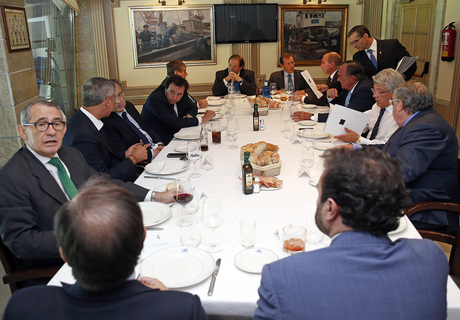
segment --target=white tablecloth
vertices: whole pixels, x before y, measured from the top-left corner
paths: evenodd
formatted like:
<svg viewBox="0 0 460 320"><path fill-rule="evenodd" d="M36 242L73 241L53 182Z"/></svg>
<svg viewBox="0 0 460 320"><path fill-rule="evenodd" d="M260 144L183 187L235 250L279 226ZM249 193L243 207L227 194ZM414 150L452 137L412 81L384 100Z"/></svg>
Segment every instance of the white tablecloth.
<svg viewBox="0 0 460 320"><path fill-rule="evenodd" d="M241 174L240 149L229 149L230 142L225 139L225 130L222 134L222 145L211 144L211 134L209 133L209 151L213 156L215 164L214 170L206 171L196 165L203 177L191 179L192 185L206 196L219 196L222 200L222 210L225 216L225 223L216 230L217 238L224 246L224 250L213 255L215 259L222 258L222 263L213 294L210 298L207 294L210 282L209 278L198 284L182 289L199 296L208 314L251 317L254 312L258 295L257 291L260 281L260 274L252 274L241 271L234 264L234 256L243 249L239 242L239 221L245 218L251 218L257 221L257 233L256 246L272 250L281 258L287 257L282 250L282 246L276 231L289 223L304 225L308 231L317 231L314 221L317 196L317 189L308 183L309 177L305 175L298 177L298 170L300 166L300 156L303 146L298 142L291 144L281 131L283 124L280 110L270 110L268 116L261 117L265 123L265 130L257 132L252 131L252 112L249 105L244 99L237 103L236 113L239 123L239 133L236 143L240 148L243 144L265 141L278 145L282 163L281 173L278 177L284 181L283 188L276 191L262 191L258 194L244 195L239 177ZM179 236L179 227L175 224L180 217L180 208L175 204L172 218L160 225L165 230L161 231L148 230L142 258L159 249L180 245ZM460 291L449 277L448 286L448 319L460 319ZM59 285L61 281L69 283L74 282L69 265L65 265L51 281L49 285ZM145 178L146 172L135 183L151 189L169 183L169 180ZM166 159L167 154L174 151L177 146L186 145L187 141L174 139L158 156L156 160ZM389 237L394 240L400 237L413 238L421 237L410 222L405 230ZM323 151L315 150L315 165L312 175L320 175L322 166L319 156ZM201 230L202 242L210 242L212 234L209 229L202 225ZM331 241L326 236L320 245L307 245L306 251L325 247ZM187 175L193 170L193 165L187 171L166 177L170 178ZM323 124L317 124L315 130L321 130ZM198 221L201 211L201 207L195 215ZM199 130L199 127L184 129L188 131ZM223 117L222 123L227 123Z"/></svg>

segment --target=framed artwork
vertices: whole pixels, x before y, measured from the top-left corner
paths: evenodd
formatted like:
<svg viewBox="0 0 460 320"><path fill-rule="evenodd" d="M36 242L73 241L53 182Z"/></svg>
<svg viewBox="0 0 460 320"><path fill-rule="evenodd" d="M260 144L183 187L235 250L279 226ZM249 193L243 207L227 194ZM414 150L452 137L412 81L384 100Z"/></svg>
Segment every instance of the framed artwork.
<svg viewBox="0 0 460 320"><path fill-rule="evenodd" d="M280 5L281 20L279 54L288 53L292 54L297 66L319 65L324 54L328 52L338 52L342 57L346 57L346 49L348 9L348 5Z"/></svg>
<svg viewBox="0 0 460 320"><path fill-rule="evenodd" d="M26 50L30 50L31 48L25 8L19 8L6 6L2 6L2 13L5 30L7 46L10 53L16 51Z"/></svg>
<svg viewBox="0 0 460 320"><path fill-rule="evenodd" d="M171 60L181 60L188 65L195 65L216 64L216 60L215 56L216 50L213 31L213 7L209 5L207 6L145 7L129 7L131 35L135 68L158 67L163 67Z"/></svg>

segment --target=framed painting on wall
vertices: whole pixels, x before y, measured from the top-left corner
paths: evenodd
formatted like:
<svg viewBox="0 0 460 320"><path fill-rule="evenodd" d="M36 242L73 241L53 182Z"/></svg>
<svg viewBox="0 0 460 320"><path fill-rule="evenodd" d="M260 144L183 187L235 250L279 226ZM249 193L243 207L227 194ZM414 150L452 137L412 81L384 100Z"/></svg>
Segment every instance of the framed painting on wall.
<svg viewBox="0 0 460 320"><path fill-rule="evenodd" d="M346 57L346 49L348 9L348 5L281 5L280 9L281 18L279 54L288 53L292 54L297 66L319 65L324 54L328 52L338 52L342 57Z"/></svg>
<svg viewBox="0 0 460 320"><path fill-rule="evenodd" d="M9 53L16 51L27 50L31 49L29 34L27 23L26 13L24 8L11 7L7 6L2 6L2 13L7 45Z"/></svg>
<svg viewBox="0 0 460 320"><path fill-rule="evenodd" d="M131 38L134 50L133 53L135 68L158 67L164 67L166 63L172 60L181 60L188 65L195 65L216 64L216 60L215 55L216 49L213 32L213 7L209 5L207 6L145 7L129 7L130 17Z"/></svg>

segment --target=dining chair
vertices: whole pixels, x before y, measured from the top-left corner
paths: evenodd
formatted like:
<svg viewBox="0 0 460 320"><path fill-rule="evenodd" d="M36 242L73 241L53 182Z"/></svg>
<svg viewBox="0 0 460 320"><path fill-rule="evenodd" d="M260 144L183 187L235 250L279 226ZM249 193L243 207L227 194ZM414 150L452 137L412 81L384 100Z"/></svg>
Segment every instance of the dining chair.
<svg viewBox="0 0 460 320"><path fill-rule="evenodd" d="M4 284L8 284L10 288L12 294L17 290L21 288L20 282L23 281L44 278L52 278L56 274L60 267L49 267L33 268L22 270L15 270L14 263L14 257L10 250L5 246L3 242L0 237L0 260L3 266L5 273L2 278Z"/></svg>

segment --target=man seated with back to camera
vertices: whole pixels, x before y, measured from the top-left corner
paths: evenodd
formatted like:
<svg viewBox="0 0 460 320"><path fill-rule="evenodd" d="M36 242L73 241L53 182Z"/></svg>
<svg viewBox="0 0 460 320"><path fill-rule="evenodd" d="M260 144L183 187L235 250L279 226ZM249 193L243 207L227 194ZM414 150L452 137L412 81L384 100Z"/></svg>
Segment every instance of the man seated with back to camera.
<svg viewBox="0 0 460 320"><path fill-rule="evenodd" d="M102 179L90 179L77 196L59 210L55 218L55 232L60 246L59 250L62 259L70 265L76 281L74 285L65 284L61 287L53 286L38 286L19 290L11 298L5 310L3 319L118 319L206 319L199 297L186 292L170 291L157 279L146 277L135 280L134 269L138 262L146 234L141 211L136 199L128 192L122 188Z"/></svg>
<svg viewBox="0 0 460 320"><path fill-rule="evenodd" d="M259 291L258 307L253 319L304 319L405 320L412 319L423 320L446 319L446 294L448 271L448 262L442 249L431 240L401 238L393 242L386 234L398 227L399 220L404 218L403 210L408 202L408 194L401 171L396 162L387 154L375 148L361 150L333 149L325 152L324 171L318 184L318 195L315 219L317 227L332 239L330 247L299 253L264 266Z"/></svg>

